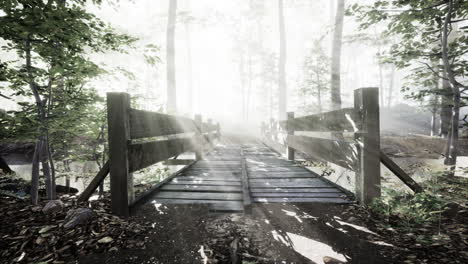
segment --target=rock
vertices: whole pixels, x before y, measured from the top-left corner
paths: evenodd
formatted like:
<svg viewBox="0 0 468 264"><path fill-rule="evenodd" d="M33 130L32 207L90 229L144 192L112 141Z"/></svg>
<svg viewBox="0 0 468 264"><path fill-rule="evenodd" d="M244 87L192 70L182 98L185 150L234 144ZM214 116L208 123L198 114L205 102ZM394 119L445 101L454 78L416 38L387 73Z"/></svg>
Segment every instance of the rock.
<svg viewBox="0 0 468 264"><path fill-rule="evenodd" d="M64 205L62 201L58 200L51 200L42 208L42 212L46 214L49 214L61 211L64 207Z"/></svg>
<svg viewBox="0 0 468 264"><path fill-rule="evenodd" d="M94 213L91 209L87 208L79 208L71 210L67 213L67 214L65 218L63 227L66 229L72 228L78 225L82 225L87 223L88 222L93 218L95 214Z"/></svg>

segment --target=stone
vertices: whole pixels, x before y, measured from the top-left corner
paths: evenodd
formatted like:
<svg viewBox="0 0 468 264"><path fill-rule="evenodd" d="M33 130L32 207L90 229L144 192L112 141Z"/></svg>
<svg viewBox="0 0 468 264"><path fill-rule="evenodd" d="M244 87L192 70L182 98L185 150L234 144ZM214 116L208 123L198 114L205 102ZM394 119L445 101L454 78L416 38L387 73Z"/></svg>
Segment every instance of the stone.
<svg viewBox="0 0 468 264"><path fill-rule="evenodd" d="M66 229L72 228L78 225L82 225L87 223L94 217L95 213L91 209L87 208L76 208L78 209L73 209L68 212L65 218L63 227Z"/></svg>
<svg viewBox="0 0 468 264"><path fill-rule="evenodd" d="M50 214L61 211L64 207L64 203L60 200L51 200L42 208L42 212L46 214Z"/></svg>

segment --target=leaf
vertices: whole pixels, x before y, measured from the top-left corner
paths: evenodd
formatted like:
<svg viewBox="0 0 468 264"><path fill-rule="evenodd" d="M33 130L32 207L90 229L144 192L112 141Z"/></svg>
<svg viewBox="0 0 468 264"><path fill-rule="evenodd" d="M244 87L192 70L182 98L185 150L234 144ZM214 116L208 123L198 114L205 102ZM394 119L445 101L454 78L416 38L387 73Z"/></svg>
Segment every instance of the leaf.
<svg viewBox="0 0 468 264"><path fill-rule="evenodd" d="M105 237L104 237L99 240L98 239L98 243L104 244L105 243L109 243L113 241L113 239L111 237L107 236Z"/></svg>

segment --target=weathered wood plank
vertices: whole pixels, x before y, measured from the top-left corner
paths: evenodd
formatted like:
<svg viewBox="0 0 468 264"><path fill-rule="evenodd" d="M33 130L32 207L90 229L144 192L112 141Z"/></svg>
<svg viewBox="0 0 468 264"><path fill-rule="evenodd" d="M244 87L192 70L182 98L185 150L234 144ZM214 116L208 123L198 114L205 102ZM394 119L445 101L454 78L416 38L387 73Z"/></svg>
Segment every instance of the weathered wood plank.
<svg viewBox="0 0 468 264"><path fill-rule="evenodd" d="M193 160L189 159L169 159L163 162L166 165L185 165L189 164L193 162Z"/></svg>
<svg viewBox="0 0 468 264"><path fill-rule="evenodd" d="M415 181L392 160L384 153L380 150L380 159L383 164L411 189L416 193L422 192L423 188Z"/></svg>
<svg viewBox="0 0 468 264"><path fill-rule="evenodd" d="M181 191L202 192L241 192L241 190L240 186L216 186L194 185L179 185L167 184L162 187L161 190L172 191Z"/></svg>
<svg viewBox="0 0 468 264"><path fill-rule="evenodd" d="M154 195L155 200L160 198L169 199L186 199L197 200L195 199L204 200L212 200L241 201L242 197L241 193L230 193L208 192L177 192L165 191L161 191Z"/></svg>
<svg viewBox="0 0 468 264"><path fill-rule="evenodd" d="M251 182L250 184L251 188L273 188L277 187L282 188L305 188L312 187L310 188L323 187L332 187L328 184L323 182L324 181L320 181L312 182L314 181L306 182L294 182L291 181L287 182Z"/></svg>
<svg viewBox="0 0 468 264"><path fill-rule="evenodd" d="M263 197L265 198L254 198L255 203L256 202L267 203L284 203L288 202L295 203L305 203L303 202L312 203L330 203L343 204L347 204L352 203L352 201L341 198L269 198Z"/></svg>
<svg viewBox="0 0 468 264"><path fill-rule="evenodd" d="M234 207L243 208L242 202L240 201L236 201L216 200L200 200L180 199L175 199L157 198L159 199L153 199L151 203L169 204L206 204L210 206L214 205L218 205Z"/></svg>
<svg viewBox="0 0 468 264"><path fill-rule="evenodd" d="M288 136L287 141L286 139L288 145L300 151L319 159L326 161L331 162L340 166L351 170L355 170L357 157L357 154L354 147L354 144L344 141L310 137L306 136Z"/></svg>
<svg viewBox="0 0 468 264"><path fill-rule="evenodd" d="M312 198L344 198L348 197L345 194L341 193L333 192L335 193L324 193L320 192L312 193L311 192L307 193L270 193L269 193L256 192L251 194L255 198L266 197L285 198L283 197L291 198L295 197L296 198L305 198L303 197Z"/></svg>
<svg viewBox="0 0 468 264"><path fill-rule="evenodd" d="M288 121L287 126L291 126L296 131L344 131L355 132L360 126L355 109L353 108L346 108L337 110L323 113L300 117L297 117Z"/></svg>
<svg viewBox="0 0 468 264"><path fill-rule="evenodd" d="M128 158L130 156L127 143L130 139L130 126L129 122L130 100L130 96L125 93L107 93L107 110L108 132L110 172L111 206L112 212L117 215L125 217L129 215L129 206L134 200L133 178L129 166Z"/></svg>
<svg viewBox="0 0 468 264"><path fill-rule="evenodd" d="M165 184L169 182L177 176L182 173L186 170L190 168L196 161L192 161L192 163L186 165L170 175L164 179L153 186L148 190L139 195L133 202L131 205L131 208L135 208L138 204L141 204L151 198L151 195L157 191L159 191Z"/></svg>
<svg viewBox="0 0 468 264"><path fill-rule="evenodd" d="M241 186L241 183L239 182L235 182L217 181L205 181L207 180L196 181L182 180L174 179L171 183L171 184L186 185L211 185L230 186Z"/></svg>
<svg viewBox="0 0 468 264"><path fill-rule="evenodd" d="M149 137L153 137L176 134L192 132L196 132L196 127L194 121L188 118L164 114L160 113L141 110L134 109L130 109L129 113L130 115L130 135L132 139L135 139Z"/></svg>
<svg viewBox="0 0 468 264"><path fill-rule="evenodd" d="M241 152L242 160L241 158L242 176L241 175L242 183L242 196L244 208L244 212L248 214L252 214L252 203L249 184L248 173L246 162L243 151L241 148Z"/></svg>
<svg viewBox="0 0 468 264"><path fill-rule="evenodd" d="M355 107L358 111L360 120L362 120L361 128L360 129L363 133L356 134L358 156L357 154L359 167L356 174L356 198L362 203L367 205L375 198L380 197L381 192L380 187L381 180L380 173L380 134L379 99L379 88L361 88L354 91L354 101Z"/></svg>
<svg viewBox="0 0 468 264"><path fill-rule="evenodd" d="M331 192L337 193L341 193L341 191L335 188L329 188L324 187L320 188L251 188L251 192L254 193L307 193L333 193Z"/></svg>
<svg viewBox="0 0 468 264"><path fill-rule="evenodd" d="M142 143L129 144L129 153L128 158L130 169L132 172L146 167L158 162L162 161L193 149L193 144L190 138L178 138L174 139L165 140Z"/></svg>
<svg viewBox="0 0 468 264"><path fill-rule="evenodd" d="M278 172L274 173L270 172L261 173L257 172L252 172L248 175L250 179L265 179L286 178L313 178L318 177L318 175L306 172L294 173L286 172Z"/></svg>
<svg viewBox="0 0 468 264"><path fill-rule="evenodd" d="M184 181L226 181L240 182L242 178L238 177L227 177L213 176L209 177L203 176L180 176L176 179Z"/></svg>
<svg viewBox="0 0 468 264"><path fill-rule="evenodd" d="M110 164L108 160L97 174L92 180L87 187L80 195L78 199L78 203L79 202L87 201L94 192L104 180L105 178L109 173L110 169Z"/></svg>

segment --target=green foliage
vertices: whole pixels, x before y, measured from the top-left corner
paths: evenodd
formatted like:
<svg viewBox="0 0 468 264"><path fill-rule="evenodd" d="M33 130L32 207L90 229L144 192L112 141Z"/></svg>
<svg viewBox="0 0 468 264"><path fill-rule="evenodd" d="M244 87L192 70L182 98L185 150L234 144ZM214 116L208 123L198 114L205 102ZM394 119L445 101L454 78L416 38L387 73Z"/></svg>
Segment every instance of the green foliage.
<svg viewBox="0 0 468 264"><path fill-rule="evenodd" d="M355 4L349 8L347 14L356 16L360 22L361 29L365 30L377 24L385 26L384 36L395 38L399 40L391 45L389 52L382 57L386 61L392 63L401 69L406 68L412 72L407 78L407 83L402 89L411 98L422 100L429 95L436 94L450 98L451 92L436 88L436 84L443 76L444 69L441 63L441 35L444 19L448 11L448 1L429 0L425 1L413 0L378 0L369 5ZM449 29L452 33L450 37L449 50L449 57L452 69L459 80L463 80L468 72L468 60L466 56L468 46L467 27L459 27L458 23L468 19L468 1L453 0L452 21Z"/></svg>
<svg viewBox="0 0 468 264"><path fill-rule="evenodd" d="M304 112L304 114L310 114L316 112L321 112L323 108L322 99L329 90L330 88L329 80L330 70L330 59L322 48L320 40L315 40L310 53L305 56L303 64L303 71L301 80L299 86L299 93L298 95L300 103L300 110ZM318 98L316 102L310 100L310 98L314 98Z"/></svg>
<svg viewBox="0 0 468 264"><path fill-rule="evenodd" d="M7 112L1 120L0 137L11 140L33 141L47 130L54 157L61 159L66 157L76 160L96 159L97 145L103 144L102 128L105 121L103 101L96 93L94 89L86 86L89 81L106 72L90 59L90 54L108 51L125 52L124 48L132 44L136 39L128 35L116 33L113 28L85 9L86 1L74 0L67 1L57 0L44 1L40 0L19 1L13 0L0 0L0 10L6 14L0 17L0 36L5 42L1 50L10 54L16 54L16 58L1 63L0 76L6 83L11 97L22 96L28 99L23 102L16 102L21 106L21 110ZM155 47L150 45L147 49L147 63L156 62L154 51ZM33 98L34 90L38 91L34 103L28 98ZM44 120L40 118L42 110L44 114ZM98 4L102 1L91 1ZM42 103L38 104L38 98Z"/></svg>
<svg viewBox="0 0 468 264"><path fill-rule="evenodd" d="M439 214L446 204L446 202L438 195L428 192L418 193L410 197L404 192L393 189L383 188L383 198L374 200L370 207L373 212L388 218L394 216L395 216L402 220L402 224L406 225L417 224L421 224L428 221L434 221L438 219Z"/></svg>

